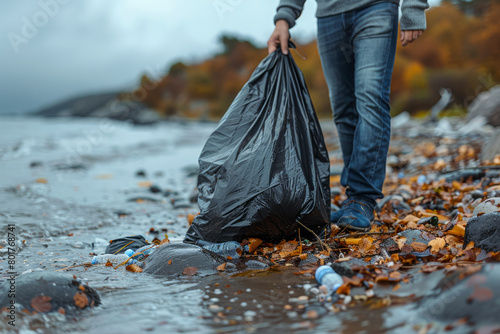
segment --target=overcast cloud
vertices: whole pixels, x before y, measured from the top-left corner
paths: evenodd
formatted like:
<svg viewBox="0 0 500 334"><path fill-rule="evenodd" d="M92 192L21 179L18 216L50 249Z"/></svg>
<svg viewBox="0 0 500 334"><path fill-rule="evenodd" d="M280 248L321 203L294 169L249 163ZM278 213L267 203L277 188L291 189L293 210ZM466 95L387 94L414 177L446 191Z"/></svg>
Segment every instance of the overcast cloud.
<svg viewBox="0 0 500 334"><path fill-rule="evenodd" d="M217 40L222 33L248 38L263 47L274 27L272 20L278 0L68 0L5 0L0 3L0 113L24 112L36 110L69 97L89 93L129 89L135 86L145 71L158 76L163 75L173 61L197 62L221 50ZM315 37L316 24L315 15L316 1L308 0L302 15L292 33L296 39L309 40Z"/></svg>

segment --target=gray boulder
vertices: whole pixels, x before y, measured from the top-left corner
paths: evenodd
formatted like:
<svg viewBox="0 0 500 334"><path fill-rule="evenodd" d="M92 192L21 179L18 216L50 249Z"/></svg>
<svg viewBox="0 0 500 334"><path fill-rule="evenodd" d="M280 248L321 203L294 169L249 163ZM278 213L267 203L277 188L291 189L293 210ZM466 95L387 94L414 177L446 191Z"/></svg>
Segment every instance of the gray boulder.
<svg viewBox="0 0 500 334"><path fill-rule="evenodd" d="M494 159L497 155L500 155L500 128L495 131L495 132L491 134L490 138L483 143L481 154L481 160L483 161L490 160L490 161Z"/></svg>
<svg viewBox="0 0 500 334"><path fill-rule="evenodd" d="M496 212L487 214L472 218L468 221L466 226L463 247L465 248L472 240L475 246L487 252L491 251L496 252L500 251L500 212Z"/></svg>
<svg viewBox="0 0 500 334"><path fill-rule="evenodd" d="M487 214L495 212L498 212L500 209L500 197L494 197L486 200L482 202L474 208L473 215L476 216L481 213L483 214Z"/></svg>
<svg viewBox="0 0 500 334"><path fill-rule="evenodd" d="M10 277L2 282L0 286L0 308L6 307L11 308L11 300L15 299L16 312L24 311L41 313L52 312L58 312L65 313L72 312L89 307L100 305L100 297L96 291L75 278L69 274L42 271L25 274L15 277ZM10 298L9 296L11 289L15 289L15 298Z"/></svg>
<svg viewBox="0 0 500 334"><path fill-rule="evenodd" d="M469 107L468 114L468 121L481 116L485 118L490 125L496 126L500 126L500 85L497 85L489 90L478 95Z"/></svg>

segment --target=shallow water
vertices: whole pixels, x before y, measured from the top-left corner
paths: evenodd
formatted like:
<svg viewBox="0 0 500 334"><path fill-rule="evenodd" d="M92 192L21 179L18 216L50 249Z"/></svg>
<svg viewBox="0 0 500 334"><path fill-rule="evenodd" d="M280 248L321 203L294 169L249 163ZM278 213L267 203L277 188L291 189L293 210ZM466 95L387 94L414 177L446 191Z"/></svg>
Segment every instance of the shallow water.
<svg viewBox="0 0 500 334"><path fill-rule="evenodd" d="M150 127L136 127L120 122L91 119L60 119L4 118L0 120L0 223L0 245L6 246L7 224L14 224L17 241L16 271L58 270L91 261L91 253L102 253L110 239L141 233L150 241L155 237L162 239L166 233L173 242L180 242L188 226L186 215L198 211L195 205L175 209L171 201L174 196L177 202L187 203L196 185L196 179L191 172L204 143L216 124L182 123L161 124ZM392 294L392 306L375 308L361 305L352 307L343 312L324 314L324 310L306 290L316 284L310 277L295 274L299 269L292 267L262 271L250 271L236 277L223 273L202 277L159 278L101 266L86 267L80 266L66 271L87 282L100 293L103 305L91 310L86 310L75 316L55 314L28 316L19 313L15 330L2 320L0 330L27 333L82 333L197 332L201 333L276 332L330 332L343 333L420 332L422 319L415 318L414 305L407 303L424 295L429 286L433 286L444 276L437 272L416 280L412 286L404 286L395 293L391 286L377 288L378 301ZM149 192L148 187L141 187L139 182L150 181L165 190L177 191L178 195L167 197ZM0 276L6 276L5 248L1 248ZM428 333L438 333L442 327L435 325ZM135 198L150 198L146 202L128 201ZM146 172L146 178L135 175L140 169ZM298 296L309 296L309 301L298 300ZM318 318L311 316L310 310L316 311ZM148 233L152 227L160 234ZM117 212L130 214L121 217Z"/></svg>

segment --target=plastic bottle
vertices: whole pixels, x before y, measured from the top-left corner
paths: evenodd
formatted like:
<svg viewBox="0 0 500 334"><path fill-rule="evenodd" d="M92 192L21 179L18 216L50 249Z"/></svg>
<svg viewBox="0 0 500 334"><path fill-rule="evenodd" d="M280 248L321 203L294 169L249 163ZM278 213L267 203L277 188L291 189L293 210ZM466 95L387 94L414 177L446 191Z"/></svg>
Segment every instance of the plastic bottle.
<svg viewBox="0 0 500 334"><path fill-rule="evenodd" d="M102 254L104 255L100 255L94 256L91 263L94 264L105 264L109 261L110 262L114 265L118 265L128 260L129 258L130 257L125 254ZM137 263L137 260L133 259L130 259L127 263L127 265L133 264Z"/></svg>
<svg viewBox="0 0 500 334"><path fill-rule="evenodd" d="M156 246L152 245L146 245L136 250L131 249L127 249L124 254L135 259L139 260L139 261L144 259L146 255L148 255L152 253L156 248ZM134 256L133 257L134 254L138 254Z"/></svg>
<svg viewBox="0 0 500 334"><path fill-rule="evenodd" d="M428 217L425 217L419 220L417 224L429 224L433 226L437 227L439 223L439 218L436 216L432 216Z"/></svg>
<svg viewBox="0 0 500 334"><path fill-rule="evenodd" d="M196 244L225 258L231 257L232 259L236 259L240 257L240 254L236 251L239 249L241 253L245 249L239 243L235 241L231 241L220 243L214 243L198 240Z"/></svg>
<svg viewBox="0 0 500 334"><path fill-rule="evenodd" d="M343 280L341 276L334 271L330 266L323 265L316 270L315 277L318 283L325 287L328 292L327 295L331 295L332 293L336 292L339 287L343 284Z"/></svg>

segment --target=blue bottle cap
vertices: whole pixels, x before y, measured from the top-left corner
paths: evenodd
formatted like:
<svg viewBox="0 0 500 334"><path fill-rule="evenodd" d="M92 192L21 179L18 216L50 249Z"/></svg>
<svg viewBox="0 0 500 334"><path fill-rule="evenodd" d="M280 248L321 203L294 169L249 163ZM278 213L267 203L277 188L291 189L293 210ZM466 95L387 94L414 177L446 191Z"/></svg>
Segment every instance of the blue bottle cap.
<svg viewBox="0 0 500 334"><path fill-rule="evenodd" d="M91 262L91 264L95 265L96 264L98 263L98 256L94 256Z"/></svg>
<svg viewBox="0 0 500 334"><path fill-rule="evenodd" d="M318 283L322 284L321 283L323 276L329 273L335 273L335 272L330 266L324 265L318 268L315 273L315 277Z"/></svg>
<svg viewBox="0 0 500 334"><path fill-rule="evenodd" d="M131 249L128 249L123 253L129 257L131 257L135 252L135 251Z"/></svg>

